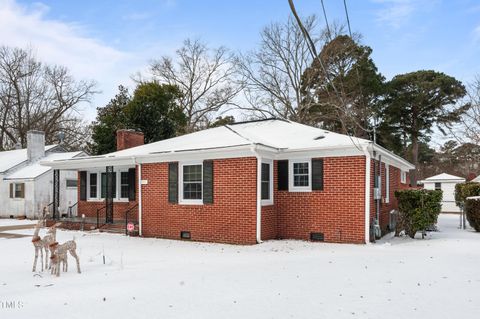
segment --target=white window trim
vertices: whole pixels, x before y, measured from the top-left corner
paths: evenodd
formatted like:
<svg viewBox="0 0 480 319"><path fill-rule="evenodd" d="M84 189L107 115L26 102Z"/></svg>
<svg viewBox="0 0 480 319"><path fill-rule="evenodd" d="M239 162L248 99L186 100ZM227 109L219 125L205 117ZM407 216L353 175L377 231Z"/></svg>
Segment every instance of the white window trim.
<svg viewBox="0 0 480 319"><path fill-rule="evenodd" d="M400 177L401 181L399 181L403 184L406 184L407 180L407 172L403 171L400 171Z"/></svg>
<svg viewBox="0 0 480 319"><path fill-rule="evenodd" d="M179 165L179 198L179 204L188 205L203 205L203 161L194 161L190 162L180 162ZM201 173L202 195L201 193L202 197L201 199L184 199L183 196L183 170L184 166L190 166L192 165L200 165L201 167Z"/></svg>
<svg viewBox="0 0 480 319"><path fill-rule="evenodd" d="M273 201L274 194L273 175L273 160L266 159L262 159L261 163L269 164L269 183L270 185L269 190L270 194L269 195L269 199L262 199L261 201L261 205L264 206L273 205L274 199ZM261 175L260 173L260 177L261 179Z"/></svg>
<svg viewBox="0 0 480 319"><path fill-rule="evenodd" d="M105 198L101 198L101 191L102 187L101 182L101 174L106 172L102 170L93 170L91 171L87 171L87 201L92 202L101 202L105 201ZM118 169L113 169L116 174L116 197L113 198L114 202L129 202L129 197L124 198L120 197L121 195L121 172L128 172L128 168L120 168ZM96 197L91 197L90 190L90 174L97 174L97 192Z"/></svg>
<svg viewBox="0 0 480 319"><path fill-rule="evenodd" d="M311 192L312 190L312 170L311 159L296 159L294 160L289 160L289 192ZM309 185L308 187L302 186L294 186L294 182L293 167L295 163L308 163Z"/></svg>
<svg viewBox="0 0 480 319"><path fill-rule="evenodd" d="M26 183L22 182L13 182L13 197L9 199L18 200L25 200L26 196ZM16 185L21 185L19 184L24 184L24 192L23 197L16 197Z"/></svg>
<svg viewBox="0 0 480 319"><path fill-rule="evenodd" d="M389 165L387 164L385 164L385 188L386 194L385 199L385 203L389 203L390 201L390 182Z"/></svg>

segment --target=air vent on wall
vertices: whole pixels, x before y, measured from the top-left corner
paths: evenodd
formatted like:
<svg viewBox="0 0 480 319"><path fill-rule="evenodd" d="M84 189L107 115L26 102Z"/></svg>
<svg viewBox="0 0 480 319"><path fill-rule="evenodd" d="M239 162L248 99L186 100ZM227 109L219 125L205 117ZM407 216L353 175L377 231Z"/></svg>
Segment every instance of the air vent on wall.
<svg viewBox="0 0 480 319"><path fill-rule="evenodd" d="M191 235L189 231L181 231L180 236L181 239L191 239Z"/></svg>
<svg viewBox="0 0 480 319"><path fill-rule="evenodd" d="M311 232L310 235L310 240L313 241L324 241L324 234L319 232Z"/></svg>

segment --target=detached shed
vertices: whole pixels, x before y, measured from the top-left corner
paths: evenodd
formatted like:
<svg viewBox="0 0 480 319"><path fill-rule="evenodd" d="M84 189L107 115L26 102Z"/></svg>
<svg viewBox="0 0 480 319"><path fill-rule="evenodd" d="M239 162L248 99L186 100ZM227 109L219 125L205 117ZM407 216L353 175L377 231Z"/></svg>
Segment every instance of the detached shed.
<svg viewBox="0 0 480 319"><path fill-rule="evenodd" d="M455 196L454 198L455 190L455 185L459 183L463 183L466 181L465 178L460 177L444 173L424 179L426 180L419 181L423 184L425 189L434 190L443 190L442 209L442 213L459 213L460 209L455 203Z"/></svg>

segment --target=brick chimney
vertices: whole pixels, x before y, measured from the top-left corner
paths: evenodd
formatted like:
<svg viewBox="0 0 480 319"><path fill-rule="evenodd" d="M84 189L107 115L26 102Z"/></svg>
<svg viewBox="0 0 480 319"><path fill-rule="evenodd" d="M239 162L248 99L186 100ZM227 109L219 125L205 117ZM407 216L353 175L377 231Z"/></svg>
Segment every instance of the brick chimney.
<svg viewBox="0 0 480 319"><path fill-rule="evenodd" d="M144 144L144 134L141 132L137 132L133 130L123 129L121 130L117 130L116 135L116 145L117 151L118 151L134 147L139 146Z"/></svg>
<svg viewBox="0 0 480 319"><path fill-rule="evenodd" d="M29 162L33 162L37 161L45 156L45 132L32 130L27 132L27 158Z"/></svg>

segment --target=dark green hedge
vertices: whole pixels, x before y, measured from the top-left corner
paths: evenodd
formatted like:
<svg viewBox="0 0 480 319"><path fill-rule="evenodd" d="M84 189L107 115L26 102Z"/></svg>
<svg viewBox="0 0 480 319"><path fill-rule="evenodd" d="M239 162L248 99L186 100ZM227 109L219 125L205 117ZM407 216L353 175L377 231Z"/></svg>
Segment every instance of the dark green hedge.
<svg viewBox="0 0 480 319"><path fill-rule="evenodd" d="M456 184L455 189L455 200L458 207L464 208L464 205L467 197L476 196L480 196L480 183L476 182L465 182L467 183L462 183Z"/></svg>
<svg viewBox="0 0 480 319"><path fill-rule="evenodd" d="M480 200L469 199L465 201L465 209L466 217L470 225L478 232L480 232Z"/></svg>
<svg viewBox="0 0 480 319"><path fill-rule="evenodd" d="M409 190L399 190L394 193L398 201L399 212L398 216L396 234L403 230L413 239L417 231L425 229L431 225L436 224L438 216L441 211L442 190L407 189Z"/></svg>

